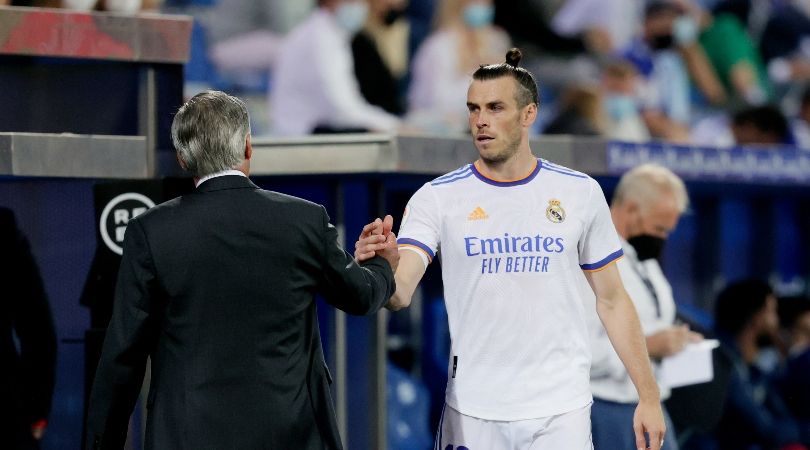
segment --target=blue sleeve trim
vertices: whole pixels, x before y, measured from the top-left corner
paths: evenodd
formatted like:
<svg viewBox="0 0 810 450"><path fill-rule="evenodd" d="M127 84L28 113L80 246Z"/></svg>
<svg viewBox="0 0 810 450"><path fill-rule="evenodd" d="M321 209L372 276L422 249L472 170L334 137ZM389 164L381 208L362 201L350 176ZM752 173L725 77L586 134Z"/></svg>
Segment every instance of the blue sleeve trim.
<svg viewBox="0 0 810 450"><path fill-rule="evenodd" d="M603 259L595 263L589 264L581 264L580 266L582 270L593 271L601 269L624 255L623 251L624 250L620 249L613 253L612 253Z"/></svg>
<svg viewBox="0 0 810 450"><path fill-rule="evenodd" d="M417 247L421 249L427 253L432 260L435 256L435 253L426 245L416 240L408 238L397 238L397 244L412 245Z"/></svg>

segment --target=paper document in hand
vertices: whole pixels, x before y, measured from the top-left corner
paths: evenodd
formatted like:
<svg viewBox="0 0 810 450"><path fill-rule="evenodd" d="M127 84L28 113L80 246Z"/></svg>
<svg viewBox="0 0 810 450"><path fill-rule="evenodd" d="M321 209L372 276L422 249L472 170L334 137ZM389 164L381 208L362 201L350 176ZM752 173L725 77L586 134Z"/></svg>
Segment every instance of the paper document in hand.
<svg viewBox="0 0 810 450"><path fill-rule="evenodd" d="M660 369L661 384L672 388L688 385L708 382L713 379L713 371L712 350L719 346L719 341L712 339L707 339L699 342L688 344L681 352L663 359Z"/></svg>

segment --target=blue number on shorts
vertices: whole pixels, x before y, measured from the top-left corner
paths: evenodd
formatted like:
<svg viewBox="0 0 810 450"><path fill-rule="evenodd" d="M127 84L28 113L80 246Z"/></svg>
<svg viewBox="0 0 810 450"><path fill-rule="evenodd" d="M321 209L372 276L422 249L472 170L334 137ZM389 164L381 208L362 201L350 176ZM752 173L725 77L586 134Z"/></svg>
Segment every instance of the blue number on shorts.
<svg viewBox="0 0 810 450"><path fill-rule="evenodd" d="M457 450L469 450L469 448L465 446L460 446L455 449ZM449 445L444 449L447 450L453 450L453 445Z"/></svg>

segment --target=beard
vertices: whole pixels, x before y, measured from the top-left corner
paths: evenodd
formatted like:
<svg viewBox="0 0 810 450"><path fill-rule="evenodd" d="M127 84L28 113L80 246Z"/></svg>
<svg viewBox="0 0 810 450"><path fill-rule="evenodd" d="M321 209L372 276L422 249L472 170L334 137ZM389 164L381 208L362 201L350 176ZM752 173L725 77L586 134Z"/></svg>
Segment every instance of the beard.
<svg viewBox="0 0 810 450"><path fill-rule="evenodd" d="M513 133L508 134L505 146L501 151L493 154L487 155L482 152L479 152L483 162L489 165L498 165L507 161L517 153L519 149L521 141L521 128L517 126Z"/></svg>

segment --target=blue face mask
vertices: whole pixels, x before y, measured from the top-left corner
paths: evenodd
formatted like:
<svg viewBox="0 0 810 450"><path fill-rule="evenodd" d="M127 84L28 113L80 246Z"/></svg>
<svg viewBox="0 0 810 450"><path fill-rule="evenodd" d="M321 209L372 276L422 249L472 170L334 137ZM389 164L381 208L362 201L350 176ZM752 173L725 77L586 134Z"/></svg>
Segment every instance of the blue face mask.
<svg viewBox="0 0 810 450"><path fill-rule="evenodd" d="M608 95L605 99L605 107L608 114L613 120L618 121L631 116L637 113L637 106L633 97L626 95Z"/></svg>
<svg viewBox="0 0 810 450"><path fill-rule="evenodd" d="M340 4L335 11L335 18L340 27L342 28L350 34L353 34L360 30L365 24L368 14L368 5L362 1L348 1Z"/></svg>
<svg viewBox="0 0 810 450"><path fill-rule="evenodd" d="M466 25L473 29L480 28L490 25L493 21L495 12L493 4L474 3L468 5L464 8L463 15L464 21Z"/></svg>

